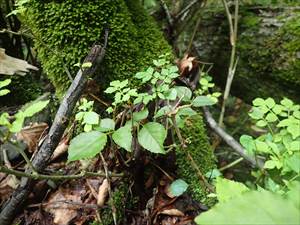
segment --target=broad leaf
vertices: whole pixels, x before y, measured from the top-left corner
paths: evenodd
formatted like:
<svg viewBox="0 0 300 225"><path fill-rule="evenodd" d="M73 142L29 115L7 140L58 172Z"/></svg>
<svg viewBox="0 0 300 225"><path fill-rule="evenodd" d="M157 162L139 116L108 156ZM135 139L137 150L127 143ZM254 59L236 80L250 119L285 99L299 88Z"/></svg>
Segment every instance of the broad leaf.
<svg viewBox="0 0 300 225"><path fill-rule="evenodd" d="M155 122L150 122L146 124L145 124L138 134L138 141L141 146L147 150L154 153L160 153L165 154L165 151L163 145L165 139L167 135L167 133L163 125L160 124Z"/></svg>
<svg viewBox="0 0 300 225"><path fill-rule="evenodd" d="M100 125L97 129L98 131L107 132L105 131L110 131L115 129L115 124L114 120L113 120L109 118L103 118L105 119L101 119L100 124Z"/></svg>
<svg viewBox="0 0 300 225"><path fill-rule="evenodd" d="M23 116L26 117L30 117L44 109L48 104L49 102L49 100L45 101L39 101L34 103L30 105L26 108L25 109L23 112Z"/></svg>
<svg viewBox="0 0 300 225"><path fill-rule="evenodd" d="M218 225L222 224L239 225L245 224L258 225L273 225L278 224L282 225L299 224L300 212L300 204L299 191L294 189L293 196L289 197L289 196L286 197L263 190L262 192L254 191L246 192L240 196L235 198L232 198L226 202L217 204L210 210L199 215L195 220L196 224L207 225Z"/></svg>
<svg viewBox="0 0 300 225"><path fill-rule="evenodd" d="M173 181L171 185L170 186L168 191L170 192L172 196L176 196L176 197L181 195L187 190L188 186L188 185L185 181L181 179L176 179L178 180Z"/></svg>
<svg viewBox="0 0 300 225"><path fill-rule="evenodd" d="M205 106L214 105L216 102L211 99L210 97L204 96L198 96L193 100L192 105L195 107L200 107Z"/></svg>
<svg viewBox="0 0 300 225"><path fill-rule="evenodd" d="M70 145L68 151L68 162L72 161L90 158L92 158L103 150L106 144L107 140L107 135L98 131L90 131L92 132L82 133L80 134L71 140Z"/></svg>
<svg viewBox="0 0 300 225"><path fill-rule="evenodd" d="M84 113L83 122L84 123L92 125L95 125L99 123L99 115L95 112L92 111Z"/></svg>
<svg viewBox="0 0 300 225"><path fill-rule="evenodd" d="M177 97L181 99L183 100L181 101L189 101L191 99L192 95L192 93L190 89L186 87L182 86L176 86L175 88L177 92Z"/></svg>
<svg viewBox="0 0 300 225"><path fill-rule="evenodd" d="M216 182L216 191L217 197L220 203L222 203L227 201L233 198L238 197L249 190L244 184L226 179L219 177L217 177Z"/></svg>
<svg viewBox="0 0 300 225"><path fill-rule="evenodd" d="M131 126L129 125L127 125L120 128L113 133L112 138L116 144L128 151L131 152L132 139Z"/></svg>
<svg viewBox="0 0 300 225"><path fill-rule="evenodd" d="M140 122L140 121L145 119L147 118L149 113L148 109L144 109L144 110L138 112L134 112L133 115L133 120L136 122Z"/></svg>

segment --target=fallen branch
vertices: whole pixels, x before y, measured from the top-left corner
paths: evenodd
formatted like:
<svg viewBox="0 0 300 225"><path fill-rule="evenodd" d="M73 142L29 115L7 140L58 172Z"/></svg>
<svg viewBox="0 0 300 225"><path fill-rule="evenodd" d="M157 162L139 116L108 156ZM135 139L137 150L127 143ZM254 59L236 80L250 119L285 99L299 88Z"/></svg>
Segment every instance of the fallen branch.
<svg viewBox="0 0 300 225"><path fill-rule="evenodd" d="M246 160L254 166L259 168L262 169L263 167L263 162L250 156L247 154L245 149L231 136L224 131L217 123L212 116L208 109L209 108L203 107L203 110L205 118L210 128L220 137L236 152L240 155Z"/></svg>
<svg viewBox="0 0 300 225"><path fill-rule="evenodd" d="M16 170L14 170L4 166L0 166L0 172L7 173L5 174L10 174L21 177L25 177L30 178L36 180L46 179L53 180L67 180L84 178L91 177L108 177L106 176L113 177L123 177L123 174L121 173L118 174L110 172L107 172L107 174L102 172L97 173L85 171L82 171L82 172L78 174L62 175L48 175L42 174L28 173Z"/></svg>
<svg viewBox="0 0 300 225"><path fill-rule="evenodd" d="M88 68L80 69L65 95L57 112L53 123L47 136L33 159L32 164L37 172L42 172L47 165L51 158L52 154L59 143L64 132L68 124L70 116L71 116L74 108L84 89L88 76L92 76L104 58L105 50L107 44L108 30L105 30L104 47L97 43L94 44L84 62L88 62L92 63L92 66ZM31 190L32 185L34 184L34 179L23 177L18 188L14 192L9 200L5 203L0 215L0 225L9 225L14 218L16 211L20 208L27 198ZM31 173L30 168L25 173Z"/></svg>

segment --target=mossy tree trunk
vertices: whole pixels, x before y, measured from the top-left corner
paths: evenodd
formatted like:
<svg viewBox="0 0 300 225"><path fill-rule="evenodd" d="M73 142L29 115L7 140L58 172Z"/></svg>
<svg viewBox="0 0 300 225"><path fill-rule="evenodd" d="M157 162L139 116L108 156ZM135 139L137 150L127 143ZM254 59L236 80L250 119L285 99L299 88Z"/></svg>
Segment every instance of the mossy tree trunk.
<svg viewBox="0 0 300 225"><path fill-rule="evenodd" d="M73 74L78 69L74 65L84 57L92 43L99 39L103 30L107 25L110 29L108 47L101 70L95 79L98 80L101 87L104 89L109 81L117 79L130 79L138 71L151 64L152 60L163 54L170 53L170 59L174 58L172 54L172 50L152 18L145 12L138 0L92 0L84 2L75 0L55 1L49 1L31 0L24 20L31 28L36 39L35 44L39 58L47 75L55 87L58 95L61 97L70 83L65 67ZM203 124L202 118L200 116L197 120L197 125L195 129L200 129L193 133L190 138L192 142L195 141L200 148L195 148L195 144L187 148L187 151L192 151L193 156L202 155L194 160L200 165L205 165L203 173L214 166L214 161L213 156ZM179 174L183 176L194 173L194 169L190 167L192 171L187 172L188 168L181 163L188 161L185 155L178 154ZM195 186L199 180L196 176L194 183ZM184 172L180 169L185 168ZM199 190L201 186L199 182Z"/></svg>
<svg viewBox="0 0 300 225"><path fill-rule="evenodd" d="M299 93L300 87L300 9L292 6L270 7L266 6L242 5L239 17L239 28L237 52L239 60L232 88L232 93L250 102L256 97L272 97L279 99L286 96L300 103L300 97ZM222 7L205 9L202 13L202 20L195 40L195 44L201 59L207 61L214 63L212 74L217 82L221 87L225 85L230 54L229 34L227 20Z"/></svg>

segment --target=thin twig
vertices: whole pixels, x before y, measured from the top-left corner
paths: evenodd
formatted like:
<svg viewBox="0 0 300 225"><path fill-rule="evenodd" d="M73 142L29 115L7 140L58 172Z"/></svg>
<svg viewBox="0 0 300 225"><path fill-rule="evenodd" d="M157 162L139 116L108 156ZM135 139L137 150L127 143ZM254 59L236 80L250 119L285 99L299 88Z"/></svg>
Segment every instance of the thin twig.
<svg viewBox="0 0 300 225"><path fill-rule="evenodd" d="M165 12L167 19L168 22L170 27L173 27L173 19L171 15L167 5L164 0L160 0L162 6Z"/></svg>
<svg viewBox="0 0 300 225"><path fill-rule="evenodd" d="M108 170L108 166L101 152L100 154L101 160L103 164L104 172L105 170L106 178L107 180L109 185L108 186L108 190L110 201L111 206L112 210L113 220L114 220L114 224L117 225L117 220L116 209L113 198L111 188L111 182Z"/></svg>
<svg viewBox="0 0 300 225"><path fill-rule="evenodd" d="M109 174L103 173L97 173L84 171L78 174L66 175L48 175L36 173L37 174L32 173L28 173L16 170L10 169L8 167L4 166L0 166L0 172L6 173L8 174L12 174L16 176L22 177L26 177L31 178L35 180L47 179L52 180L67 180L84 178L89 177L107 177L105 176L114 177L122 177L125 175L121 173L118 174L110 172L107 173Z"/></svg>
<svg viewBox="0 0 300 225"><path fill-rule="evenodd" d="M240 158L234 161L229 164L225 165L225 166L220 168L219 171L221 172L232 167L236 165L245 159L242 157L240 157Z"/></svg>
<svg viewBox="0 0 300 225"><path fill-rule="evenodd" d="M178 13L175 18L176 20L180 19L180 17L184 14L196 4L199 0L193 0L193 1Z"/></svg>
<svg viewBox="0 0 300 225"><path fill-rule="evenodd" d="M224 6L229 25L230 33L230 42L232 47L231 50L230 62L229 64L227 78L223 99L221 111L219 119L219 126L222 126L224 118L227 99L228 99L231 87L232 82L235 74L238 59L236 59L236 44L237 40L238 22L238 16L239 4L238 0L235 0L234 22L233 24L232 17L230 13L226 0L222 0L222 2Z"/></svg>

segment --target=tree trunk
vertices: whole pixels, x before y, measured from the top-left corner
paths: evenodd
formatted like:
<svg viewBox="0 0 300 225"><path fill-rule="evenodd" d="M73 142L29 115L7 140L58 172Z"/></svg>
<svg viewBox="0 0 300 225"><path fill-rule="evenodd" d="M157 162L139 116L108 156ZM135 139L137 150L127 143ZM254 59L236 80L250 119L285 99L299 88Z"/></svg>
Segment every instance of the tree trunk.
<svg viewBox="0 0 300 225"><path fill-rule="evenodd" d="M280 100L284 96L300 102L300 94L299 96L300 85L300 9L296 7L286 7L272 8L257 6L241 6L239 21L239 31L238 38L237 53L239 60L232 88L232 93L250 102L256 97L273 97ZM206 9L202 14L202 20L194 43L201 60L208 61L215 64L211 73L219 85L224 86L226 81L227 71L230 55L230 49L228 24L222 7Z"/></svg>

